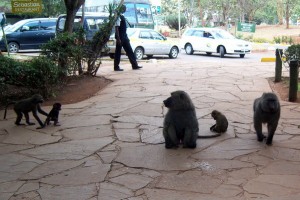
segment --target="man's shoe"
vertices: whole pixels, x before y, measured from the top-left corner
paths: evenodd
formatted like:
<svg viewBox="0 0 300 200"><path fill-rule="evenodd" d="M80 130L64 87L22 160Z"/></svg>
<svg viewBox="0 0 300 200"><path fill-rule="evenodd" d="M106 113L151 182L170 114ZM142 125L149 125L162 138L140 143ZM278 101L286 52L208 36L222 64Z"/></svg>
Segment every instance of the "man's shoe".
<svg viewBox="0 0 300 200"><path fill-rule="evenodd" d="M142 68L142 66L137 66L132 68L133 70L137 70Z"/></svg>
<svg viewBox="0 0 300 200"><path fill-rule="evenodd" d="M119 68L115 69L113 70L115 71L123 71L123 69Z"/></svg>

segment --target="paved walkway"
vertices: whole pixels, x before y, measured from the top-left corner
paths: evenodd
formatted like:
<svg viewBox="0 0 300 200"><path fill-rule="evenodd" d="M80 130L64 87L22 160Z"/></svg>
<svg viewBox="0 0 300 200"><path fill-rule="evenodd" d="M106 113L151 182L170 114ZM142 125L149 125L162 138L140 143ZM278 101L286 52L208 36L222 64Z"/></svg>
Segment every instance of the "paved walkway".
<svg viewBox="0 0 300 200"><path fill-rule="evenodd" d="M254 99L271 90L266 78L274 76L274 63L253 63L240 59L236 63L227 64L217 57L215 63L192 62L188 61L163 59L156 62L144 63L142 70L134 71L124 64L125 72L113 72L106 60L99 73L115 81L95 96L82 102L70 105L63 105L60 118L61 127L50 126L38 131L35 126L14 126L15 115L12 110L8 110L8 120L0 120L0 200L30 199L35 200L117 200L125 199L132 200L210 200L261 199L300 200L300 108L298 104L281 101L282 115L271 147L258 142L254 133L252 118L252 104ZM228 131L220 137L212 139L199 139L197 148L193 150L180 148L176 150L168 150L164 148L162 133L163 114L168 110L162 108L162 101L168 97L171 92L179 89L188 91L196 107L200 126L200 134L209 134L209 128L215 121L209 116L212 109L218 109L226 115L230 124ZM2 110L0 116L4 116ZM44 109L49 111L50 107Z"/></svg>

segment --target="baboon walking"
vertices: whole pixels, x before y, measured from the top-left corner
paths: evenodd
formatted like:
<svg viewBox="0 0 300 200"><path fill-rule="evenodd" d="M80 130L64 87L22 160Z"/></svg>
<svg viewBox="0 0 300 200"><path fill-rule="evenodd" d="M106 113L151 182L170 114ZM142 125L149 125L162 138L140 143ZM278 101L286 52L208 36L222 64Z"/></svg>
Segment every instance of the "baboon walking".
<svg viewBox="0 0 300 200"><path fill-rule="evenodd" d="M7 109L8 105L15 104L14 107L14 111L16 112L17 116L15 124L18 125L25 125L22 123L20 123L23 116L24 113L27 125L34 125L35 123L30 122L29 115L28 113L31 112L40 125L40 128L45 126L44 125L44 124L40 119L37 114L37 112L38 112L46 116L48 116L48 114L44 111L41 109L40 104L44 102L44 100L42 96L38 94L36 94L32 96L32 97L15 102L11 102L6 105L4 115L4 119L6 119L6 117Z"/></svg>
<svg viewBox="0 0 300 200"><path fill-rule="evenodd" d="M262 125L263 123L267 123L268 134L266 142L267 145L272 145L272 142L274 134L277 128L278 123L280 116L280 105L279 101L277 97L274 93L263 93L261 97L256 99L255 100L253 106L254 114L253 118L254 122L254 126L257 136L257 140L261 142L265 138L267 137L262 134Z"/></svg>

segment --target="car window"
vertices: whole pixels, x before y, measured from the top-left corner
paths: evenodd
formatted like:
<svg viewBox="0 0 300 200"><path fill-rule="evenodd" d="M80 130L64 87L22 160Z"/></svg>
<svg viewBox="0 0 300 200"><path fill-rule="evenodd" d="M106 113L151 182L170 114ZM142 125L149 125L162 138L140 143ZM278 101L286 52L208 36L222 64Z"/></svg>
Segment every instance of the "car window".
<svg viewBox="0 0 300 200"><path fill-rule="evenodd" d="M56 22L54 21L41 21L41 26L39 27L43 30L55 30Z"/></svg>
<svg viewBox="0 0 300 200"><path fill-rule="evenodd" d="M38 31L39 30L39 26L40 22L39 21L35 21L33 22L29 22L23 25L22 29L28 31Z"/></svg>
<svg viewBox="0 0 300 200"><path fill-rule="evenodd" d="M213 32L216 38L227 39L235 39L235 37L228 32L223 30L216 30Z"/></svg>
<svg viewBox="0 0 300 200"><path fill-rule="evenodd" d="M128 28L126 34L127 32L128 37L131 37L136 31L136 29Z"/></svg>
<svg viewBox="0 0 300 200"><path fill-rule="evenodd" d="M151 36L152 34L153 39L158 40L164 40L164 37L158 33L154 31L151 31Z"/></svg>
<svg viewBox="0 0 300 200"><path fill-rule="evenodd" d="M152 39L151 36L150 32L148 31L141 31L139 37L143 39Z"/></svg>
<svg viewBox="0 0 300 200"><path fill-rule="evenodd" d="M194 30L192 29L187 29L189 30L185 31L184 35L187 36L191 36L193 34Z"/></svg>
<svg viewBox="0 0 300 200"><path fill-rule="evenodd" d="M98 28L99 30L100 28L100 27L106 20L106 18L97 18L96 20L95 18L95 23Z"/></svg>
<svg viewBox="0 0 300 200"><path fill-rule="evenodd" d="M195 31L194 31L192 35L198 37L203 37L203 31L197 30Z"/></svg>
<svg viewBox="0 0 300 200"><path fill-rule="evenodd" d="M203 37L210 38L208 37L212 37L211 33L205 31L203 34Z"/></svg>
<svg viewBox="0 0 300 200"><path fill-rule="evenodd" d="M98 27L95 21L95 19L86 19L87 24L89 28L89 29L96 30L98 29Z"/></svg>

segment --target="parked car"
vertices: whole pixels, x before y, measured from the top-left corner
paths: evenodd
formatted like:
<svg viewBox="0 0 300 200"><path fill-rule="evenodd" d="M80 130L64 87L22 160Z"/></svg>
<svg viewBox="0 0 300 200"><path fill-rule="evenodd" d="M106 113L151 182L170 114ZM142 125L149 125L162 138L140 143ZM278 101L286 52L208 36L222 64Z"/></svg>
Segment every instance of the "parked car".
<svg viewBox="0 0 300 200"><path fill-rule="evenodd" d="M206 52L207 55L211 55L213 53L218 53L222 59L225 54L234 54L238 55L242 58L244 58L245 54L250 54L252 48L251 43L240 39L237 39L232 35L228 32L222 29L214 28L188 28L182 35L180 43L180 47L185 50L186 53L190 55L197 51L200 52Z"/></svg>
<svg viewBox="0 0 300 200"><path fill-rule="evenodd" d="M130 43L137 59L142 59L145 55L149 58L153 57L153 55L168 55L170 59L171 58L177 58L179 51L179 45L178 45L174 42L170 40L169 40L158 32L152 29L136 28L127 28L127 34L130 40ZM114 34L112 34L109 41L107 46L110 48L109 55L112 58L114 58L116 42ZM124 53L124 50L121 51Z"/></svg>
<svg viewBox="0 0 300 200"><path fill-rule="evenodd" d="M5 29L5 33L7 40L8 46L8 50L14 54L20 50L31 49L39 49L42 45L46 43L51 39L55 37L55 32L56 18L34 18L32 19L28 19L22 20ZM3 51L7 51L3 35L1 32L0 39L0 49Z"/></svg>
<svg viewBox="0 0 300 200"><path fill-rule="evenodd" d="M86 12L82 18L82 12L78 12L75 17L74 20L73 31L75 32L80 29L79 28L81 25L85 33L85 36L87 40L91 40L97 31L99 31L100 27L101 24L105 22L108 18L108 13L92 13ZM63 32L65 24L66 18L66 14L63 14L58 17L58 18L56 26L56 32L57 34Z"/></svg>

